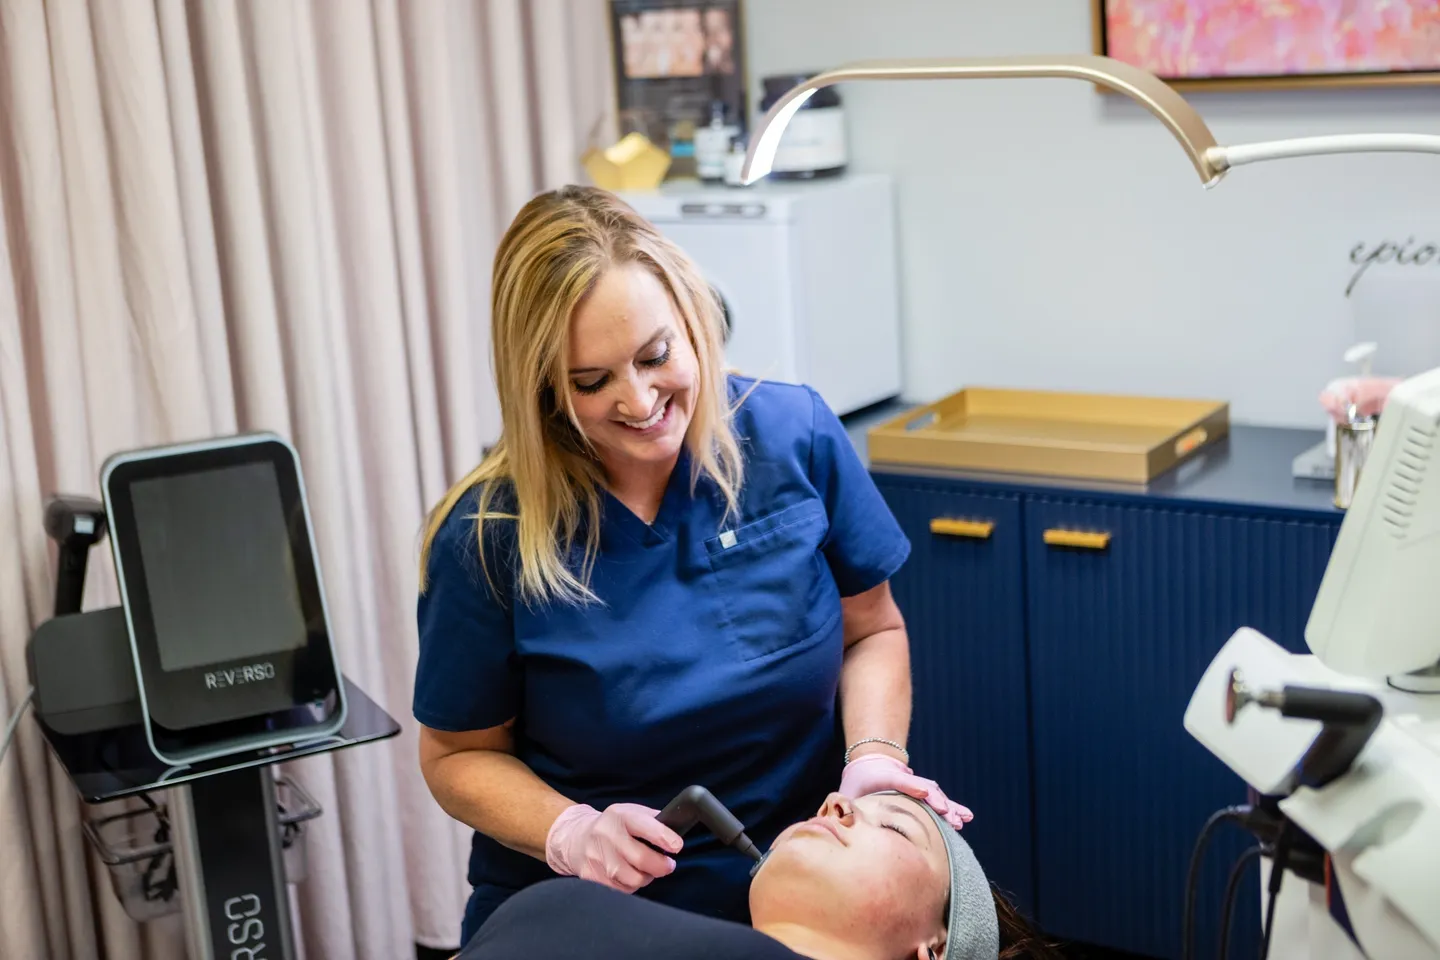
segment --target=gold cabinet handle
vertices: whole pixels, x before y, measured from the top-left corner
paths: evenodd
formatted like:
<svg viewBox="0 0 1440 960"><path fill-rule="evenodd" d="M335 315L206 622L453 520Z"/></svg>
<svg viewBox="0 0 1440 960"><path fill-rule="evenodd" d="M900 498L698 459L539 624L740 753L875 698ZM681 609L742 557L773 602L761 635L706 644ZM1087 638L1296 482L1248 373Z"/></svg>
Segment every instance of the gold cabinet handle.
<svg viewBox="0 0 1440 960"><path fill-rule="evenodd" d="M1177 439L1174 444L1175 454L1179 457L1184 457L1205 443L1208 438L1208 431L1203 427L1197 427Z"/></svg>
<svg viewBox="0 0 1440 960"><path fill-rule="evenodd" d="M1096 550L1103 550L1107 548L1111 538L1111 534L1107 532L1092 532L1052 528L1044 531L1043 540L1047 545L1054 546Z"/></svg>
<svg viewBox="0 0 1440 960"><path fill-rule="evenodd" d="M982 521L947 518L935 518L930 521L930 531L934 534L974 539L989 539L996 524L992 521Z"/></svg>

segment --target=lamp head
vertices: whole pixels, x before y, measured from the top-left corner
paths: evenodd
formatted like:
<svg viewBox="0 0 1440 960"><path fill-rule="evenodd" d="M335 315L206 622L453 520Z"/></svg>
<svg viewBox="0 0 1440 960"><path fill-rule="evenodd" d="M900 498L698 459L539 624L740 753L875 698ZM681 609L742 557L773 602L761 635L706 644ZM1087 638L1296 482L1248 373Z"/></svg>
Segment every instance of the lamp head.
<svg viewBox="0 0 1440 960"><path fill-rule="evenodd" d="M1179 143L1206 187L1214 186L1231 164L1199 114L1172 88L1147 71L1115 59L1100 56L1067 54L1052 56L1028 56L957 59L916 59L858 62L822 72L795 86L772 104L752 136L741 173L741 182L749 186L769 173L786 126L815 91L838 83L869 80L1051 78L1082 80L1130 97L1161 121Z"/></svg>
<svg viewBox="0 0 1440 960"><path fill-rule="evenodd" d="M753 141L742 168L741 183L748 186L769 174L786 128L791 120L818 88L806 89L803 85L788 92L774 105L763 123L758 137Z"/></svg>
<svg viewBox="0 0 1440 960"><path fill-rule="evenodd" d="M1440 154L1440 136L1419 134L1353 134L1299 138L1228 146L1219 145L1203 119L1179 93L1152 73L1123 61L1104 56L1066 54L1049 56L917 59L858 62L827 71L800 83L774 103L761 120L742 166L741 182L748 185L769 174L784 129L814 91L836 83L863 80L1041 78L1077 79L1131 98L1162 123L1182 147L1206 190L1216 187L1230 168L1262 161L1329 154L1371 152L1414 152Z"/></svg>

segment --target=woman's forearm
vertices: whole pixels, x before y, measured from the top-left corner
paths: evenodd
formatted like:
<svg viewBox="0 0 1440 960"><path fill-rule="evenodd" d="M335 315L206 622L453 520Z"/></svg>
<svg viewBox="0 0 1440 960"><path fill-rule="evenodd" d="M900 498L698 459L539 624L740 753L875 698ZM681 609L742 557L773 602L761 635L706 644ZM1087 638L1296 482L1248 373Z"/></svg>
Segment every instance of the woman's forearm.
<svg viewBox="0 0 1440 960"><path fill-rule="evenodd" d="M908 636L902 626L876 632L855 641L846 648L840 679L840 700L843 726L847 746L863 739L878 737L906 744L910 724L912 696ZM852 759L870 753L885 753L903 759L903 754L884 744L871 742L857 747L852 754Z"/></svg>
<svg viewBox="0 0 1440 960"><path fill-rule="evenodd" d="M541 860L545 859L546 838L557 816L573 803L542 780L523 762L511 754L495 750L462 750L431 760L423 769L425 779L437 801L447 814L507 847Z"/></svg>

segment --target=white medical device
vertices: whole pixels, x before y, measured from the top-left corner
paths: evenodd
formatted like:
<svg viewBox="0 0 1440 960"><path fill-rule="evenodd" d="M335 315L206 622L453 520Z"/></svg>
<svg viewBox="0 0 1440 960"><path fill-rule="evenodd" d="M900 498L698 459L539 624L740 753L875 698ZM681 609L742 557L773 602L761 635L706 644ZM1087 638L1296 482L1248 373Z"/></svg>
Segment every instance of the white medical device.
<svg viewBox="0 0 1440 960"><path fill-rule="evenodd" d="M1184 715L1186 729L1261 795L1278 799L1278 811L1326 857L1324 886L1292 877L1284 878L1271 929L1270 958L1440 958L1440 660L1440 427L1440 369L1404 381L1389 397L1354 500L1344 520L1307 625L1306 640L1314 656L1295 656L1249 627L1237 631L1209 665ZM1369 694L1383 706L1384 716L1342 773L1321 784L1307 784L1296 772L1321 746L1322 723L1282 716L1285 689Z"/></svg>
<svg viewBox="0 0 1440 960"><path fill-rule="evenodd" d="M1440 535L1440 373L1439 368L1403 382L1391 392L1355 496L1342 525L1306 628L1306 644L1325 665L1342 674L1390 681L1402 689L1440 692Z"/></svg>

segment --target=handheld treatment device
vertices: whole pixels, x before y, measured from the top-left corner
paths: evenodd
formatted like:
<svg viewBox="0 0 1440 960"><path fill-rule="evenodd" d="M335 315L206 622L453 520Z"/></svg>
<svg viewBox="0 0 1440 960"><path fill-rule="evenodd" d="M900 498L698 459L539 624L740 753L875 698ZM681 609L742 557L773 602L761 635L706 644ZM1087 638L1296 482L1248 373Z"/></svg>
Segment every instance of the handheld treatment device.
<svg viewBox="0 0 1440 960"><path fill-rule="evenodd" d="M58 557L56 598L54 615L59 616L67 612L80 610L90 548L104 538L107 526L103 507L96 499L80 496L62 495L54 498L47 503L44 514L44 527L47 533L58 545Z"/></svg>
<svg viewBox="0 0 1440 960"><path fill-rule="evenodd" d="M1375 697L1365 693L1288 684L1278 689L1253 689L1247 685L1239 668L1232 668L1225 693L1224 712L1227 725L1233 725L1238 714L1249 704L1275 710L1287 718L1321 721L1323 727L1279 791L1286 794L1303 785L1319 789L1348 772L1374 734L1384 716L1383 705Z"/></svg>
<svg viewBox="0 0 1440 960"><path fill-rule="evenodd" d="M298 456L292 446L273 434L255 434L123 453L107 459L100 478L147 736L155 756L177 767L245 750L282 746L335 733L345 719L345 694L332 643Z"/></svg>
<svg viewBox="0 0 1440 960"><path fill-rule="evenodd" d="M760 851L745 833L740 821L704 787L692 785L680 793L660 812L657 819L682 837L697 823L702 824L723 843L739 850L758 862L763 858Z"/></svg>

